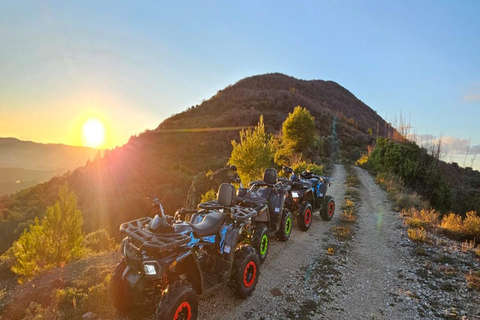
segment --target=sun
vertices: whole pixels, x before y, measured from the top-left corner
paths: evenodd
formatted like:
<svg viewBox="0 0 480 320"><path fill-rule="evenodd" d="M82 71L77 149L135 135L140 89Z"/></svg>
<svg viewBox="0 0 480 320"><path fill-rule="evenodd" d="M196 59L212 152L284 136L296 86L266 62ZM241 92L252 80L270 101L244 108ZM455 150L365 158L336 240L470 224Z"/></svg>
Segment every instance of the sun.
<svg viewBox="0 0 480 320"><path fill-rule="evenodd" d="M83 126L82 131L84 146L93 148L97 148L103 146L105 142L105 128L103 124L99 119L95 118L91 118L85 122Z"/></svg>

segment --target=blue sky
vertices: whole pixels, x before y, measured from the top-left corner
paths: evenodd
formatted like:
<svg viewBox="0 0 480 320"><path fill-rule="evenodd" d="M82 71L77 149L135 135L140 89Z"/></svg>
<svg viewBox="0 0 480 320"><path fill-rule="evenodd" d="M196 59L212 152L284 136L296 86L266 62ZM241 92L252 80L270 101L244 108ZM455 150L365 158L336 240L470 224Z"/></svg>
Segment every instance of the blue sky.
<svg viewBox="0 0 480 320"><path fill-rule="evenodd" d="M56 1L1 1L0 13L0 136L10 136L42 142L79 143L78 134L83 119L93 116L103 119L110 135L110 146L125 143L131 135L154 128L165 118L209 98L222 88L248 76L272 72L281 72L298 78L333 80L345 87L390 122L401 114L410 119L411 131L428 141L428 134L447 137L445 145L460 158L448 157L463 164L466 141L470 140L470 153L480 148L480 1L322 1L296 2L268 1L206 1L202 2L160 1L143 2L97 1L66 2ZM474 166L480 168L480 154Z"/></svg>

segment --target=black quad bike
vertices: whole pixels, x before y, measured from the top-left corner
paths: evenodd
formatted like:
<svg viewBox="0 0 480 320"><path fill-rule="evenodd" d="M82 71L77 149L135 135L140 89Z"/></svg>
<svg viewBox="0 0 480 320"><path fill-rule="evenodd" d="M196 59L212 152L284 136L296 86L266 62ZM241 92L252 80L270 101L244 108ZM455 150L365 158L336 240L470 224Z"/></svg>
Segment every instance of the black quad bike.
<svg viewBox="0 0 480 320"><path fill-rule="evenodd" d="M294 181L284 178L279 178L279 180L286 184L291 185L285 202L285 206L295 215L298 227L302 231L307 231L310 227L312 223L312 219L313 209L312 203L315 203L315 198L313 190L309 182L299 181ZM285 173L289 174L293 172L293 170L285 166L284 171Z"/></svg>
<svg viewBox="0 0 480 320"><path fill-rule="evenodd" d="M307 171L302 172L299 176L295 175L292 169L288 167L284 167L283 169L286 174L291 174L290 178L287 182L291 185L290 196L286 205L293 211L296 209L298 213L297 222L300 229L304 231L310 227L312 219L311 218L312 210L320 210L320 215L323 220L330 221L333 217L335 210L335 202L333 197L329 195L326 195L328 187L331 186L331 182L333 178L317 175Z"/></svg>
<svg viewBox="0 0 480 320"><path fill-rule="evenodd" d="M264 173L264 178L260 181L254 181L250 183L250 189L244 188L239 188L237 199L240 206L252 208L259 213L252 218L253 228L252 245L257 249L261 263L265 260L268 253L270 237L274 235L281 241L287 241L291 235L292 227L292 215L288 209L284 206L290 186L282 183L278 181L276 169L266 169Z"/></svg>
<svg viewBox="0 0 480 320"><path fill-rule="evenodd" d="M124 257L118 264L112 275L111 290L115 307L121 312L128 312L136 306L155 306L155 320L196 319L198 312L198 295L205 294L222 284L230 283L240 297L247 298L255 289L259 275L260 263L257 252L251 245L241 242L245 237L245 230L251 223L255 210L236 205L235 188L232 184L222 184L219 189L217 203L222 207L209 212L200 223L195 224L182 221L174 221L174 217L166 216L158 199L153 201L157 213L153 219L149 217L142 218L125 223L120 226L120 233L125 236L121 246Z"/></svg>

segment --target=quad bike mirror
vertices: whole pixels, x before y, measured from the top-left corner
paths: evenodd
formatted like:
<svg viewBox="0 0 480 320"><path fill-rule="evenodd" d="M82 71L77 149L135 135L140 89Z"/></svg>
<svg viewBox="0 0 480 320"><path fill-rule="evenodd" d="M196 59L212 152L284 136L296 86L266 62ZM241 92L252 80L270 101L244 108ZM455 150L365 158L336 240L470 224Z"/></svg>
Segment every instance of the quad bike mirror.
<svg viewBox="0 0 480 320"><path fill-rule="evenodd" d="M230 170L235 171L233 172L237 172L237 167L234 165L230 165Z"/></svg>

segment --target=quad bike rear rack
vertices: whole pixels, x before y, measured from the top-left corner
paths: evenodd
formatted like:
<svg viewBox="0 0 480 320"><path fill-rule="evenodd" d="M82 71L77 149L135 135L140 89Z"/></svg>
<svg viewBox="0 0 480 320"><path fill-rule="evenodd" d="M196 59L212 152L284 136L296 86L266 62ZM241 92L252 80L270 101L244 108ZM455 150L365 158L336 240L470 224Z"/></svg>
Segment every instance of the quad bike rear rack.
<svg viewBox="0 0 480 320"><path fill-rule="evenodd" d="M156 251L159 253L165 252L174 249L176 249L190 242L190 236L178 233L153 233L146 229L147 224L153 219L149 217L145 217L121 224L120 229L120 233L128 236L132 238L137 242L141 244L139 248L135 247L139 252L143 249Z"/></svg>

